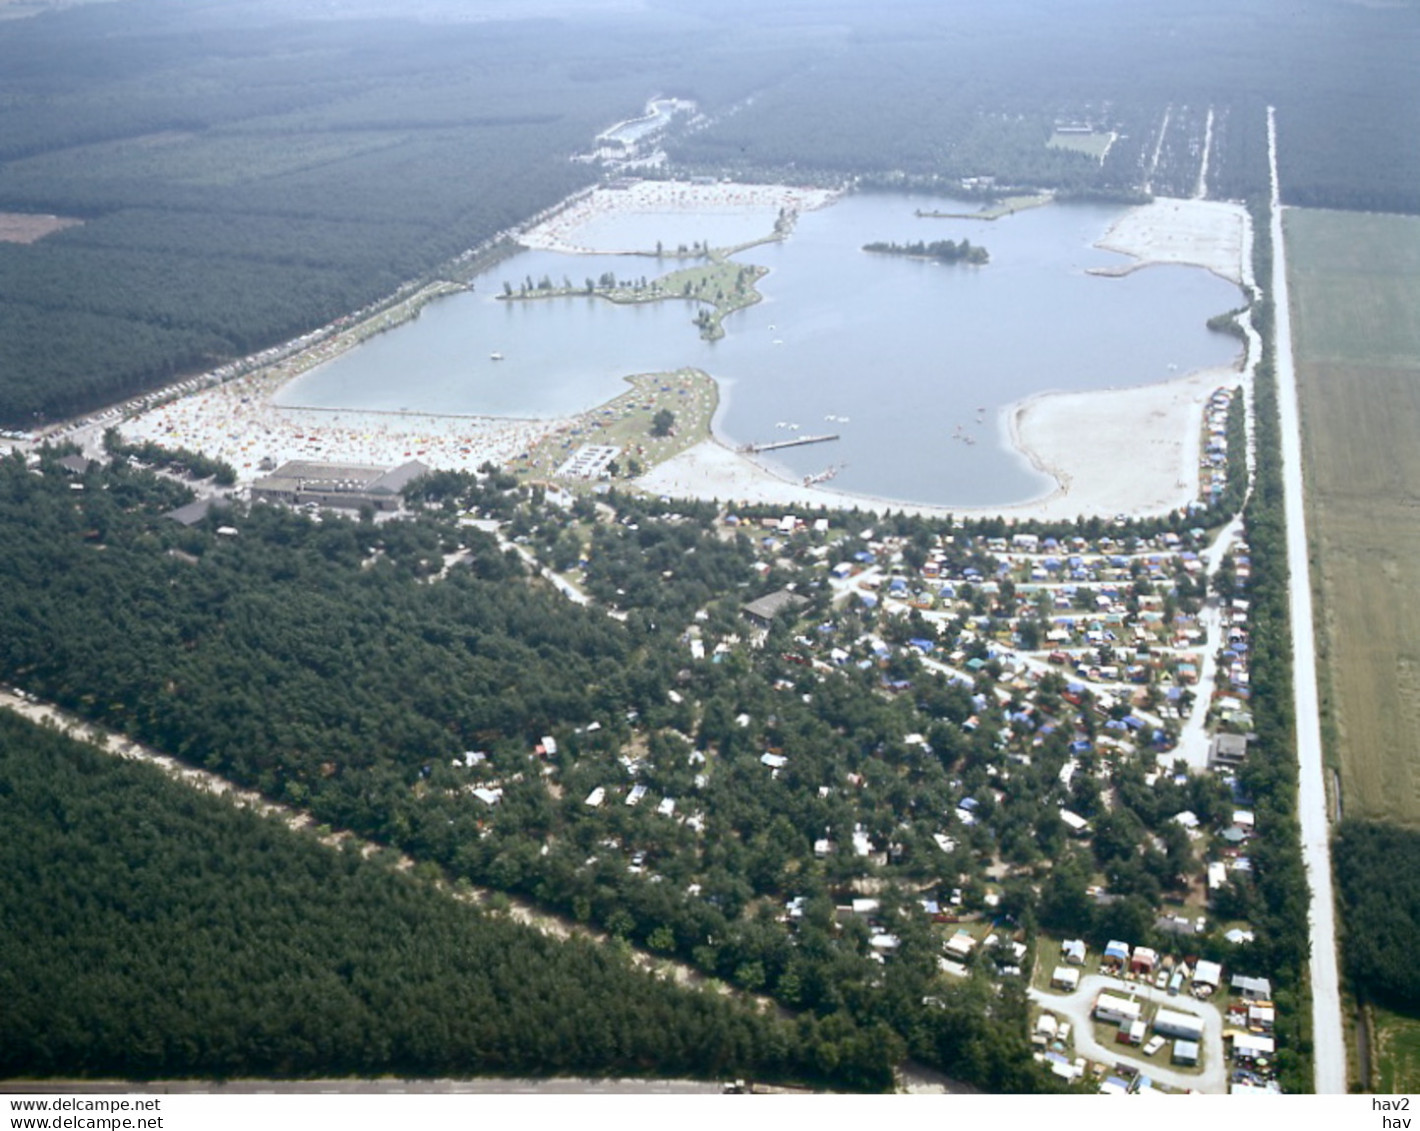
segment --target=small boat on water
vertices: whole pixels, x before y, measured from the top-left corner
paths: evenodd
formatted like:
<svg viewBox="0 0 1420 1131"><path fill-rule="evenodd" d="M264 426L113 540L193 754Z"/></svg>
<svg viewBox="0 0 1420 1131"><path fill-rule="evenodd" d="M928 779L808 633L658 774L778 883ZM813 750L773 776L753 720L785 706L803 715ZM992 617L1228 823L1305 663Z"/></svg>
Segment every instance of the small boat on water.
<svg viewBox="0 0 1420 1131"><path fill-rule="evenodd" d="M815 486L833 479L847 464L832 465L823 471L805 476L802 483L807 487Z"/></svg>
<svg viewBox="0 0 1420 1131"><path fill-rule="evenodd" d="M495 351L490 354L490 359L494 361L500 361L504 359L504 356L501 352Z"/></svg>

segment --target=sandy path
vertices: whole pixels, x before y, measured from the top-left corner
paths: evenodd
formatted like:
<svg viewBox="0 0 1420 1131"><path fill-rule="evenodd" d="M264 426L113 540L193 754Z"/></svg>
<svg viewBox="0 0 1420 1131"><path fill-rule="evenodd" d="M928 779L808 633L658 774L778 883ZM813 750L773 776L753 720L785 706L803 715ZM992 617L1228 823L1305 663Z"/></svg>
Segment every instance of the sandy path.
<svg viewBox="0 0 1420 1131"><path fill-rule="evenodd" d="M199 769L137 742L120 733L84 721L51 704L19 697L7 690L0 690L0 709L8 709L38 725L47 726L75 740L89 743L105 753L158 767L171 779L196 790L225 797L239 808L249 808L298 832L314 832L317 825L309 813L272 801L251 790L247 790L210 771ZM601 943L610 942L608 935L514 897L499 894L498 899L506 903L508 917L547 935L562 939L577 936ZM709 981L697 969L675 960L637 950L629 950L630 959L636 967L685 986L707 985ZM336 830L321 836L321 842L332 848L354 844L365 858L380 853L394 853L398 870L412 872L416 861L406 854L364 840L347 831ZM471 885L454 886L441 880L435 885L452 898L490 908L494 891ZM764 1012L776 1007L770 999L717 984L722 992L754 1005Z"/></svg>

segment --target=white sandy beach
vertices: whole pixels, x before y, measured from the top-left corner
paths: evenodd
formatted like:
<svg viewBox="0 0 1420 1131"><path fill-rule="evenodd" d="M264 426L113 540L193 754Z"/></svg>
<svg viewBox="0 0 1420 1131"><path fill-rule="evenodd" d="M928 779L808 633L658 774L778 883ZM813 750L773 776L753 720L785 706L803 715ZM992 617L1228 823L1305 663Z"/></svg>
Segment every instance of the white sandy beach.
<svg viewBox="0 0 1420 1131"><path fill-rule="evenodd" d="M233 464L243 484L262 475L261 462L309 459L387 466L416 458L435 468L473 470L487 461L506 465L548 436L574 427L572 419L535 420L288 408L271 403L278 388L307 365L288 363L187 395L125 422L120 429L126 438L197 450ZM770 236L779 208L800 212L829 204L837 194L826 190L764 185L638 181L617 189L598 188L518 235L524 246L567 252L591 251L577 242L577 231L616 211L658 214L738 213L765 216L764 236ZM323 343L313 351L312 360L325 360L341 347Z"/></svg>
<svg viewBox="0 0 1420 1131"><path fill-rule="evenodd" d="M657 467L637 481L643 489L662 495L795 507L858 508L943 516L1001 515L1023 519L1070 520L1080 517L1167 513L1199 497L1199 448L1205 403L1216 388L1238 384L1238 372L1226 368L1201 372L1162 384L1099 391L1041 394L1015 406L1010 422L1013 440L1037 468L1057 480L1055 489L1041 498L1008 506L984 507L927 506L866 497L787 481L715 440L705 441Z"/></svg>
<svg viewBox="0 0 1420 1131"><path fill-rule="evenodd" d="M1164 514L1199 498L1199 450L1205 402L1216 388L1244 383L1247 376L1229 367L1197 372L1165 383L1094 391L1041 393L1009 408L1007 422L1014 446L1037 468L1055 480L1056 488L1042 497L1008 506L981 508L903 504L789 482L711 439L654 469L637 482L654 493L790 506L860 507L942 515L1003 515L1022 519L1067 520L1078 517ZM1109 229L1098 245L1136 258L1134 269L1158 262L1199 266L1239 284L1250 281L1248 218L1242 205L1208 201L1160 199L1129 211Z"/></svg>
<svg viewBox="0 0 1420 1131"><path fill-rule="evenodd" d="M280 382L259 374L195 393L147 412L120 427L125 438L200 451L232 463L242 484L263 475L262 461L278 464L297 459L392 467L413 458L439 469L474 470L486 461L504 465L526 451L546 435L567 423L560 420L512 420L501 418L289 408L274 405L269 399Z"/></svg>
<svg viewBox="0 0 1420 1131"><path fill-rule="evenodd" d="M637 484L657 494L792 506L839 506L957 514L988 513L1047 519L1161 513L1186 505L1199 495L1198 457L1204 402L1215 388L1244 380L1235 370L1206 371L1161 384L1099 391L1039 394L1008 409L1006 423L1016 449L1057 483L1046 496L1007 507L979 508L912 506L788 481L711 439L650 470ZM292 364L244 377L158 407L121 426L125 437L200 450L233 463L242 482L258 477L264 460L314 459L386 466L416 458L436 468L473 470L486 461L506 464L547 436L571 427L571 420L524 420L282 408L271 402L276 389L302 366ZM1159 200L1126 213L1100 241L1100 246L1132 255L1140 265L1187 262L1234 281L1249 280L1247 216L1242 206L1203 201ZM576 229L613 209L658 212L705 209L820 208L834 199L831 192L785 187L648 181L587 195L519 237L529 246L579 252Z"/></svg>
<svg viewBox="0 0 1420 1131"><path fill-rule="evenodd" d="M1240 286L1250 273L1247 256L1249 216L1241 204L1193 199L1157 198L1152 203L1131 209L1110 227L1096 246L1135 257L1137 268L1153 264L1176 264L1202 267Z"/></svg>
<svg viewBox="0 0 1420 1131"><path fill-rule="evenodd" d="M648 180L634 182L622 188L599 188L519 235L518 242L529 248L579 254L651 251L643 247L616 248L590 245L579 233L595 228L597 220L613 213L632 213L651 216L761 213L766 217L764 236L771 236L777 211L802 212L826 206L838 196L834 191L786 186L730 183L691 183Z"/></svg>

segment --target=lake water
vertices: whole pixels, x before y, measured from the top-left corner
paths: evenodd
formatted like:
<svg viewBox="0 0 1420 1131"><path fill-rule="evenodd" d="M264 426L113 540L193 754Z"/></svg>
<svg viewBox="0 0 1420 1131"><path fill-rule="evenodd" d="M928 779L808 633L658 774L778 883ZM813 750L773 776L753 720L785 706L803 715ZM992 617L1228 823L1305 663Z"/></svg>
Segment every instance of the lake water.
<svg viewBox="0 0 1420 1131"><path fill-rule="evenodd" d="M310 372L282 390L280 404L544 418L581 412L624 391L623 375L695 365L715 376L723 394L716 432L732 445L816 433L838 432L840 440L775 452L779 467L795 478L840 465L834 488L909 502L995 506L1037 496L1047 484L1008 444L1001 409L1036 392L1147 384L1237 359L1237 341L1206 329L1206 318L1240 304L1238 288L1198 268L1154 266L1117 279L1086 274L1086 268L1127 263L1127 258L1091 247L1122 209L1100 205L1050 205L995 221L918 218L914 211L969 209L937 198L863 194L802 216L790 240L751 248L737 258L772 269L759 286L765 301L726 320L726 337L713 344L700 340L686 301L623 307L585 297L499 302L503 283L548 277L559 285L612 271L620 278L652 277L677 265L646 256L522 253L476 280L476 291L433 302L415 319ZM767 233L773 213L609 217L594 246L675 246L705 238L720 247ZM938 264L864 253L863 243L947 239L985 245L992 261L983 267ZM1108 443L1109 437L1082 437L1082 443Z"/></svg>

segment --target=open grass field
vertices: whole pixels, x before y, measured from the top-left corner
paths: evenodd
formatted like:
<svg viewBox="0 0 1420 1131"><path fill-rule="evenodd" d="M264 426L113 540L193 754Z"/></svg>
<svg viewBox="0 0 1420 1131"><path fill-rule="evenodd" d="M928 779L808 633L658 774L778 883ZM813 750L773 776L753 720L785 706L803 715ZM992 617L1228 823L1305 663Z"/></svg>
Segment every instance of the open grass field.
<svg viewBox="0 0 1420 1131"><path fill-rule="evenodd" d="M1375 1024L1372 1041L1376 1062L1372 1086L1374 1091L1381 1094L1399 1094L1420 1091L1420 1019L1399 1014L1374 1006L1372 1013Z"/></svg>
<svg viewBox="0 0 1420 1131"><path fill-rule="evenodd" d="M1285 217L1307 470L1310 520L1317 571L1330 759L1341 775L1344 814L1420 825L1420 508L1420 217L1292 210Z"/></svg>
<svg viewBox="0 0 1420 1131"><path fill-rule="evenodd" d="M710 436L710 426L718 401L718 389L713 379L702 371L688 368L671 373L627 376L628 391L578 417L566 430L556 432L510 465L510 470L529 479L551 478L556 470L582 445L613 445L622 449L621 466L625 471L632 460L648 469ZM676 420L670 436L655 438L652 429L654 415L663 408L672 412ZM591 486L586 481L566 480L565 486Z"/></svg>

